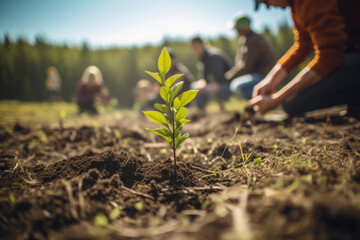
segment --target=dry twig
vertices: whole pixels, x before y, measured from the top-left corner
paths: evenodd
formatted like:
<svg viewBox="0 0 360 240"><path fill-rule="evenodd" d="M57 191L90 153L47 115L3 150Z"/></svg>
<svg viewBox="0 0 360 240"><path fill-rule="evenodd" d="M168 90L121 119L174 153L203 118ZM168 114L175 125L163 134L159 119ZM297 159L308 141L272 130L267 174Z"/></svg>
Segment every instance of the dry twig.
<svg viewBox="0 0 360 240"><path fill-rule="evenodd" d="M121 186L121 188L131 193L142 197L147 198L151 200L155 200L155 198L147 194L136 191L131 189L124 186Z"/></svg>
<svg viewBox="0 0 360 240"><path fill-rule="evenodd" d="M74 219L78 220L79 218L76 208L76 203L73 196L71 184L67 181L63 179L62 182L63 183L68 194L69 201L70 205L70 211L71 215Z"/></svg>

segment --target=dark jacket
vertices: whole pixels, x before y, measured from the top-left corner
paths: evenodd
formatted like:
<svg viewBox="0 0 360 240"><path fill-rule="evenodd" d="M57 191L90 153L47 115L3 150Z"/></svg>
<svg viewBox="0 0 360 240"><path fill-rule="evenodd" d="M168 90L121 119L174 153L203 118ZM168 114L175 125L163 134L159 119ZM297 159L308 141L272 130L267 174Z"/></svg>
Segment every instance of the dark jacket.
<svg viewBox="0 0 360 240"><path fill-rule="evenodd" d="M242 36L239 38L239 42L237 51L235 59L235 65L227 72L226 77L229 80L233 80L233 79L246 74L251 74L256 73L266 75L276 63L276 60L274 52L266 40L260 35L251 31L247 36Z"/></svg>
<svg viewBox="0 0 360 240"><path fill-rule="evenodd" d="M202 65L200 66L200 70L203 74L202 78L206 80L206 82L210 83L214 82L219 83L228 83L228 82L225 78L224 74L231 68L231 62L229 58L225 53L218 49L214 48L206 48L201 60Z"/></svg>
<svg viewBox="0 0 360 240"><path fill-rule="evenodd" d="M194 77L193 75L187 67L183 64L175 59L173 64L169 71L165 76L167 78L177 74L185 74L177 80L174 84L179 83L177 82L183 81L184 83L184 84L179 94L180 94L185 91L190 90L190 83L194 81Z"/></svg>

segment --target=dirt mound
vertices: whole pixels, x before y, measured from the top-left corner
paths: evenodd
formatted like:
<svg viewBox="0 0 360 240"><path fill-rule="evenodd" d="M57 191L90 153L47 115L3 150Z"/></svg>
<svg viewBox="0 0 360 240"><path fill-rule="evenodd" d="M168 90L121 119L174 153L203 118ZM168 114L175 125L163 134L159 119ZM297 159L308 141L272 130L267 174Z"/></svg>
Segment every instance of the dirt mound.
<svg viewBox="0 0 360 240"><path fill-rule="evenodd" d="M144 179L140 182L143 184L147 184L154 180L157 184L161 184L162 187L165 187L167 185L171 185L181 187L181 186L188 187L192 186L196 186L200 183L195 177L193 173L188 164L181 163L177 164L176 179L175 182L173 161L171 159L167 159L164 163L148 163L147 166L149 169L144 175Z"/></svg>
<svg viewBox="0 0 360 240"><path fill-rule="evenodd" d="M90 150L85 153L47 166L41 165L24 169L25 173L30 173L34 180L33 186L29 188L26 194L16 199L16 203L5 201L0 201L2 216L10 221L10 228L0 224L0 230L8 237L20 237L15 233L17 228L25 229L20 238L41 238L48 235L47 228L56 230L60 227L76 223L83 219L93 219L98 212L109 213L120 206L125 215L134 217L139 214L154 213L159 209L159 202L152 200L157 199L161 202L175 201L173 211L168 211L169 217L182 209L197 207L201 207L196 198L188 201L176 200L182 196L175 197L169 191L167 195L162 194L162 188L169 189L177 189L189 186L195 186L198 182L187 164L179 163L177 169L177 182L174 178L172 161L168 159L164 163L160 162L149 163L142 160L125 152L116 153L111 151L98 153ZM19 171L15 174L10 172L3 174L11 177L5 178L10 185L15 181L22 181L27 175ZM147 185L151 185L142 193L138 190ZM43 188L37 186L48 186Z"/></svg>
<svg viewBox="0 0 360 240"><path fill-rule="evenodd" d="M118 174L123 184L127 187L131 188L135 183L148 184L153 180L159 184L161 183L163 187L167 185L190 186L195 186L197 182L188 165L181 163L177 165L177 179L174 178L173 163L171 159L169 159L163 162L146 162L125 152L116 153L111 151L107 152L97 153L90 150L81 155L67 159L46 167L46 171L44 166L37 166L34 170L37 179L42 183L50 182L59 179L71 179L83 173L88 172L95 176L94 168L98 174L99 173L98 177L105 178L111 178L114 174Z"/></svg>
<svg viewBox="0 0 360 240"><path fill-rule="evenodd" d="M109 178L116 173L118 173L124 181L123 181L126 186L131 187L135 181L139 181L142 177L139 172L143 163L138 159L123 152L119 153L110 152L96 153L90 150L89 150L84 154L61 161L47 167L45 171L43 166L40 166L35 169L38 178L42 183L52 181L61 178L70 179L82 173L90 171L92 169L98 170L101 176L105 178Z"/></svg>

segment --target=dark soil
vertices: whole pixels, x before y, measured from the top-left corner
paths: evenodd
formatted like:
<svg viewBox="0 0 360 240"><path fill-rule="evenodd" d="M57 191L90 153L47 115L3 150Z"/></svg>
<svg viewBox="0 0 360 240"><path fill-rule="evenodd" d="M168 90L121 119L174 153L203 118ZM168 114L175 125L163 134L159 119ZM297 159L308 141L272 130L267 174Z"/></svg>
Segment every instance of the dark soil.
<svg viewBox="0 0 360 240"><path fill-rule="evenodd" d="M46 127L36 130L18 124L0 130L0 239L254 239L360 239L360 121L354 118L326 113L314 116L281 121L271 121L258 117L243 116L237 113L216 113L191 116L192 121L183 129L192 136L178 150L177 177L174 176L172 154L166 143L159 137L148 134L144 127L154 127L144 119L123 118L111 126L67 128L61 130Z"/></svg>

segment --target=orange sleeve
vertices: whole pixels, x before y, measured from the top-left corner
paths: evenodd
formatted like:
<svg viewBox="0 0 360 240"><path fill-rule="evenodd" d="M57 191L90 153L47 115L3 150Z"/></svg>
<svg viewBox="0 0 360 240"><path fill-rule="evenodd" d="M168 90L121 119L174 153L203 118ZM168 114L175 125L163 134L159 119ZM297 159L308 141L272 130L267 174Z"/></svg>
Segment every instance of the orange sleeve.
<svg viewBox="0 0 360 240"><path fill-rule="evenodd" d="M319 76L324 77L341 65L344 58L346 47L347 35L345 31L345 23L338 8L338 0L294 0L293 13L294 22L299 21L303 27L305 33L299 32L299 42L301 43L301 35L307 33L315 51L315 57L308 65L308 67L315 71ZM286 69L286 63L296 57L291 56L282 64ZM301 44L300 43L300 52L305 51L301 49ZM294 46L296 43L296 38L295 40Z"/></svg>
<svg viewBox="0 0 360 240"><path fill-rule="evenodd" d="M278 63L282 65L286 70L288 73L290 72L302 62L311 54L313 50L313 46L309 34L296 23L295 18L294 21L294 27L293 31L294 35L294 43L290 49L278 60Z"/></svg>
<svg viewBox="0 0 360 240"><path fill-rule="evenodd" d="M344 58L346 47L347 35L345 31L345 23L338 8L338 0L329 0L315 1L311 0L314 9L307 23L311 38L314 45L315 53L315 58L307 65L323 78L336 68L340 66Z"/></svg>

